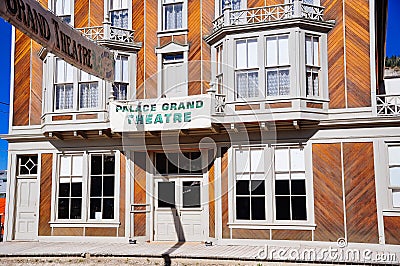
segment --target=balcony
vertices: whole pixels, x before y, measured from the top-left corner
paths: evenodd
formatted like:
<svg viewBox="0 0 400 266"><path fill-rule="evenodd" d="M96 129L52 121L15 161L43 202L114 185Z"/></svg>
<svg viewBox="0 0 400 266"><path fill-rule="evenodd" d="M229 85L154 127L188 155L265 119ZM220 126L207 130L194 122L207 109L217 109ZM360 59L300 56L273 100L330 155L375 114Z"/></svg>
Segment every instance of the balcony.
<svg viewBox="0 0 400 266"><path fill-rule="evenodd" d="M388 116L386 117L400 116L400 95L378 95L376 96L377 104L377 116L383 116L381 117Z"/></svg>

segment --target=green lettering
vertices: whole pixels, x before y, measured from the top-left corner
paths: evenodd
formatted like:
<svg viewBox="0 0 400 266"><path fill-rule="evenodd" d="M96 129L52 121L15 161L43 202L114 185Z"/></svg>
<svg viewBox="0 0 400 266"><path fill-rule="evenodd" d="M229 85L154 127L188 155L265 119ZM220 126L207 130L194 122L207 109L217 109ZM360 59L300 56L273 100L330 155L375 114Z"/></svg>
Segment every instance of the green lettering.
<svg viewBox="0 0 400 266"><path fill-rule="evenodd" d="M191 122L191 112L185 112L184 115L184 122Z"/></svg>
<svg viewBox="0 0 400 266"><path fill-rule="evenodd" d="M187 109L194 109L195 104L193 100L192 102L187 102Z"/></svg>
<svg viewBox="0 0 400 266"><path fill-rule="evenodd" d="M162 116L161 114L157 114L155 119L154 124L161 123L163 123Z"/></svg>
<svg viewBox="0 0 400 266"><path fill-rule="evenodd" d="M170 110L177 110L176 104L177 105L176 103L171 103L170 106Z"/></svg>
<svg viewBox="0 0 400 266"><path fill-rule="evenodd" d="M178 110L185 109L185 106L183 102L181 102L180 104L179 102Z"/></svg>
<svg viewBox="0 0 400 266"><path fill-rule="evenodd" d="M164 103L162 106L162 110L166 111L167 110L169 109L169 104L168 103Z"/></svg>
<svg viewBox="0 0 400 266"><path fill-rule="evenodd" d="M152 124L152 120L153 116L152 114L148 114L150 115L146 115L146 124Z"/></svg>
<svg viewBox="0 0 400 266"><path fill-rule="evenodd" d="M122 110L122 106L118 105L116 107L116 112L118 112Z"/></svg>
<svg viewBox="0 0 400 266"><path fill-rule="evenodd" d="M156 111L156 104L152 104L151 107L151 111L154 111L152 112Z"/></svg>
<svg viewBox="0 0 400 266"><path fill-rule="evenodd" d="M202 108L204 104L204 103L201 99L200 101L196 101L196 106L197 110L198 108Z"/></svg>
<svg viewBox="0 0 400 266"><path fill-rule="evenodd" d="M167 123L171 122L170 121L170 116L171 118L172 114L165 114L166 122Z"/></svg>
<svg viewBox="0 0 400 266"><path fill-rule="evenodd" d="M174 120L173 118L174 122L174 123L181 122L182 122L182 114L180 113L175 113L174 116Z"/></svg>
<svg viewBox="0 0 400 266"><path fill-rule="evenodd" d="M137 115L136 118L136 124L143 124L144 118L143 120L143 115Z"/></svg>

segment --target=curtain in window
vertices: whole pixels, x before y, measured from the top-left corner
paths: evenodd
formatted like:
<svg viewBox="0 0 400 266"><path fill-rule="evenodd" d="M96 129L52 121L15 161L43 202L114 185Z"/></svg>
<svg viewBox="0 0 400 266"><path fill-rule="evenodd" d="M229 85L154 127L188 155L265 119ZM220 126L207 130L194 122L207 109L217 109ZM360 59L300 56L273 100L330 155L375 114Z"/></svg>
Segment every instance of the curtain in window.
<svg viewBox="0 0 400 266"><path fill-rule="evenodd" d="M237 76L237 97L242 98L246 98L247 94L247 73L238 73Z"/></svg>
<svg viewBox="0 0 400 266"><path fill-rule="evenodd" d="M97 82L94 82L90 83L84 83L80 84L80 108L93 108L98 107L98 86Z"/></svg>
<svg viewBox="0 0 400 266"><path fill-rule="evenodd" d="M231 4L232 11L233 10L240 10L241 8L241 0L230 0ZM222 9L221 13L222 13L224 8L225 8L225 1L227 0L221 0L222 2Z"/></svg>
<svg viewBox="0 0 400 266"><path fill-rule="evenodd" d="M111 11L110 14L111 20L111 24L112 26L121 28L126 29L128 28L128 10L126 9L122 9L124 10L119 10Z"/></svg>
<svg viewBox="0 0 400 266"><path fill-rule="evenodd" d="M182 4L170 4L172 5L167 5L163 8L165 8L165 30L175 29L179 29L182 28Z"/></svg>
<svg viewBox="0 0 400 266"><path fill-rule="evenodd" d="M116 82L113 86L113 89L115 100L127 100L127 84L120 83Z"/></svg>
<svg viewBox="0 0 400 266"><path fill-rule="evenodd" d="M251 98L257 97L259 96L258 85L258 74L257 72L253 72L248 74L248 97Z"/></svg>
<svg viewBox="0 0 400 266"><path fill-rule="evenodd" d="M267 74L267 95L270 96L277 96L278 94L278 78L277 71L268 71Z"/></svg>
<svg viewBox="0 0 400 266"><path fill-rule="evenodd" d="M283 70L279 71L279 94L282 95L289 95L290 91L290 83L289 70Z"/></svg>
<svg viewBox="0 0 400 266"><path fill-rule="evenodd" d="M68 109L72 109L73 107L73 89L72 84L65 84L61 85L56 85L56 94L55 99L56 103L55 108L57 110Z"/></svg>

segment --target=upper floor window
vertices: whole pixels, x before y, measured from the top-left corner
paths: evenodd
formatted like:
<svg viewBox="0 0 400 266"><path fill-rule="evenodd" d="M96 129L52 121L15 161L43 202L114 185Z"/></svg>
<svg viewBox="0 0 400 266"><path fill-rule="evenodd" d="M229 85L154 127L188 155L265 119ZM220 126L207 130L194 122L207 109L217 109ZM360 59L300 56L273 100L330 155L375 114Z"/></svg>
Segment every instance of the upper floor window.
<svg viewBox="0 0 400 266"><path fill-rule="evenodd" d="M128 68L128 56L120 55L118 55L115 61L115 81L113 85L114 96L116 100L127 100L128 96L129 75L127 74L129 73Z"/></svg>
<svg viewBox="0 0 400 266"><path fill-rule="evenodd" d="M72 13L72 5L71 0L55 0L54 10L56 15L60 17L63 21L67 23L71 23Z"/></svg>
<svg viewBox="0 0 400 266"><path fill-rule="evenodd" d="M129 15L128 0L110 0L110 14L111 24L112 26L121 28L126 29L129 27L129 21L128 23Z"/></svg>
<svg viewBox="0 0 400 266"><path fill-rule="evenodd" d="M73 109L74 98L73 87L73 66L58 58L56 60L55 90L55 99L54 104L55 102L54 109L57 110L62 110Z"/></svg>
<svg viewBox="0 0 400 266"><path fill-rule="evenodd" d="M389 154L389 188L392 204L391 204L393 208L400 208L400 146L388 146Z"/></svg>
<svg viewBox="0 0 400 266"><path fill-rule="evenodd" d="M246 8L243 5L243 0L230 0L231 4L231 10L238 10ZM219 1L220 13L221 14L222 14L224 9L226 5L226 0L217 0Z"/></svg>
<svg viewBox="0 0 400 266"><path fill-rule="evenodd" d="M266 78L267 96L271 96L290 95L290 73L289 50L289 39L288 35L279 36L267 37L266 42Z"/></svg>
<svg viewBox="0 0 400 266"><path fill-rule="evenodd" d="M185 152L181 154L179 153L156 153L156 158L155 156L157 169L157 174L202 174L202 160L200 152Z"/></svg>
<svg viewBox="0 0 400 266"><path fill-rule="evenodd" d="M163 30L168 30L179 29L184 28L184 20L183 15L184 5L184 1L182 0L162 0L163 24Z"/></svg>
<svg viewBox="0 0 400 266"><path fill-rule="evenodd" d="M320 69L319 52L320 54L319 47L319 37L311 36L306 35L306 78L307 76L306 90L307 96L320 96L319 87L319 75Z"/></svg>
<svg viewBox="0 0 400 266"><path fill-rule="evenodd" d="M97 78L83 71L80 71L79 93L79 96L80 108L94 108L98 107L99 103L99 99L98 82Z"/></svg>
<svg viewBox="0 0 400 266"><path fill-rule="evenodd" d="M235 71L236 79L236 98L254 98L259 97L258 66L257 39L246 39L242 40L236 40L236 66Z"/></svg>
<svg viewBox="0 0 400 266"><path fill-rule="evenodd" d="M172 54L163 54L162 59L162 94L168 97L179 97L187 95L187 65L184 60L184 53L176 53Z"/></svg>
<svg viewBox="0 0 400 266"><path fill-rule="evenodd" d="M220 46L216 47L216 67L217 89L217 93L223 93L224 89L223 91L223 45L218 45Z"/></svg>

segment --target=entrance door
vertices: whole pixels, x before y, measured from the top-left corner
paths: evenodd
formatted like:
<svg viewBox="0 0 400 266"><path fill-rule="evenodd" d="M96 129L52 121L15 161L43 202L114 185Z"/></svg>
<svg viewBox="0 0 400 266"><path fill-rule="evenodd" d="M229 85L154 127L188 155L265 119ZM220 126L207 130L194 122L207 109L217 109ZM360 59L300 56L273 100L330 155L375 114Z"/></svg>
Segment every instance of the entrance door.
<svg viewBox="0 0 400 266"><path fill-rule="evenodd" d="M166 180L156 180L155 185L156 196L155 201L155 241L200 241L204 240L203 228L201 223L202 219L203 211L201 204L201 178L170 178Z"/></svg>
<svg viewBox="0 0 400 266"><path fill-rule="evenodd" d="M17 179L16 207L15 234L15 240L32 240L36 239L36 235L37 212L36 214L37 206L37 198L38 194L37 181L36 179L25 179Z"/></svg>

